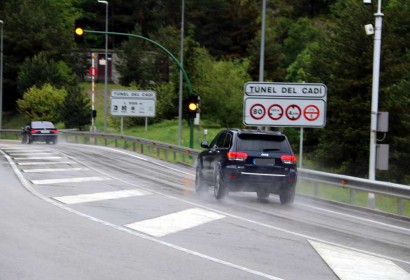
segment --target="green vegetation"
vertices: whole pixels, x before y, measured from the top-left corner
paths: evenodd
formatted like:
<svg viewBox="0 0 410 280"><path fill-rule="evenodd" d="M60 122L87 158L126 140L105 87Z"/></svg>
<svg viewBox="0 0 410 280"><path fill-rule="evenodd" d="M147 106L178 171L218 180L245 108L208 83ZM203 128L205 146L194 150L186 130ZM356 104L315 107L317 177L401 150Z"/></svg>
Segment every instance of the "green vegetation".
<svg viewBox="0 0 410 280"><path fill-rule="evenodd" d="M265 40L264 81L323 83L328 87L327 120L324 129L304 129L304 161L320 170L367 178L368 172L371 91L372 85L373 37L365 34L362 26L373 22L377 4L363 5L362 1L352 0L280 0L268 1ZM84 94L78 94L79 79L84 81L85 74L90 65L90 52L104 49L104 36L88 33L82 43L76 44L73 33L74 23L80 20L88 30L105 30L105 8L94 0L71 0L49 1L25 0L5 0L0 2L0 18L4 23L4 96L4 121L19 114L16 104L34 86L41 88L46 82L56 89L67 91L59 125L69 128L88 129L91 112L90 104ZM242 127L243 86L247 81L259 81L261 8L259 0L207 1L185 0L184 67L190 78L193 89L201 98L201 127ZM379 111L389 112L389 133L378 135L381 144L390 144L389 171L377 171L377 179L405 184L410 183L407 166L410 161L410 112L407 107L410 102L410 17L410 1L383 1L383 27L380 78ZM122 88L154 90L158 93L157 100L156 117L149 120L149 127L162 123L173 122L178 114L179 70L166 54L143 40L121 36L109 36L109 49L121 58L115 63ZM158 42L178 58L180 51L180 0L159 1L145 0L117 0L109 5L109 29L114 32L138 34ZM124 133L134 133L133 129L144 126L145 118L124 118ZM285 132L290 135L295 149L299 142L297 128L285 128ZM109 117L108 132L119 132L119 119ZM97 103L97 129L102 130L102 107ZM175 133L167 125L167 141ZM101 92L96 95L96 103L101 102ZM185 83L183 91L186 98L187 92Z"/></svg>

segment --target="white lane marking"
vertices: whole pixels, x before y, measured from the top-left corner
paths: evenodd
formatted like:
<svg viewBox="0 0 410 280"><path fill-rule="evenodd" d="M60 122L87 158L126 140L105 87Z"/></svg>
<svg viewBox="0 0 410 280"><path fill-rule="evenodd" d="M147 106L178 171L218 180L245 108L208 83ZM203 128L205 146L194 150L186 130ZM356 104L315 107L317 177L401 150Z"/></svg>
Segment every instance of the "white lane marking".
<svg viewBox="0 0 410 280"><path fill-rule="evenodd" d="M78 164L78 163L70 161L51 161L47 162L17 162L17 165L25 166L34 165L48 165L65 164Z"/></svg>
<svg viewBox="0 0 410 280"><path fill-rule="evenodd" d="M20 155L47 155L60 154L60 153L56 151L44 150L28 150L26 151L11 151L7 153L11 156Z"/></svg>
<svg viewBox="0 0 410 280"><path fill-rule="evenodd" d="M268 224L260 222L246 218L223 211L214 209L210 207L202 205L198 203L163 193L159 191L154 191L144 187L145 186L138 185L133 182L122 179L111 175L97 168L90 167L90 169L105 175L113 179L124 183L137 188L152 192L152 193L178 201L180 201L196 207L200 207L207 210L216 212L226 216L250 223L256 225L285 233L306 239L313 240L324 243L359 252L386 259L410 265L410 261L406 259L401 259L368 251L355 248L324 240L324 239L317 238L311 235L303 234L299 233L295 231L289 230ZM107 149L118 153L125 154L129 156L139 158L139 157L122 151L118 151L114 149L105 147L93 146L94 148ZM195 175L175 169L175 171L193 176ZM85 145L81 144L68 144L71 145ZM143 160L147 161L146 159L140 158ZM163 166L164 168L168 168L167 166Z"/></svg>
<svg viewBox="0 0 410 280"><path fill-rule="evenodd" d="M410 274L389 260L350 250L335 246L309 240L309 241L312 246L319 254L322 258L336 274L341 280L359 280L363 279L370 280L410 280Z"/></svg>
<svg viewBox="0 0 410 280"><path fill-rule="evenodd" d="M74 183L85 182L98 181L111 180L110 178L106 177L79 177L75 178L71 178L53 179L47 179L35 180L31 180L32 183L36 185L52 184L65 183Z"/></svg>
<svg viewBox="0 0 410 280"><path fill-rule="evenodd" d="M303 203L300 203L298 204L302 205L307 208L310 208L324 212L327 212L336 215L347 217L350 219L354 219L366 222L375 224L380 225L384 227L388 227L400 230L406 231L410 231L410 229L381 222L369 219L356 216L343 213L318 207L308 205Z"/></svg>
<svg viewBox="0 0 410 280"><path fill-rule="evenodd" d="M47 156L49 157L45 156L41 157L29 156L30 157L25 157L19 158L13 157L15 161L16 160L26 160L39 159L43 160L48 159L61 159L64 157L51 156Z"/></svg>
<svg viewBox="0 0 410 280"><path fill-rule="evenodd" d="M35 173L52 172L60 172L71 171L75 171L90 170L87 168L43 168L39 169L26 169L22 170L23 172L28 173Z"/></svg>
<svg viewBox="0 0 410 280"><path fill-rule="evenodd" d="M133 189L135 190L128 190L108 192L97 193L85 194L66 196L57 197L53 197L54 199L66 204L75 204L87 202L93 202L97 201L115 199L147 195L152 193L150 193L145 191L137 190Z"/></svg>
<svg viewBox="0 0 410 280"><path fill-rule="evenodd" d="M190 209L155 218L129 224L125 225L126 227L157 237L161 237L169 234L174 233L191 228L213 221L224 218L225 216L203 209L197 208Z"/></svg>
<svg viewBox="0 0 410 280"><path fill-rule="evenodd" d="M41 199L69 212L88 219L92 221L135 236L176 250L200 258L238 270L257 276L272 280L284 280L281 278L277 277L268 274L226 261L182 247L147 235L142 233L139 233L133 230L107 222L97 218L75 210L64 205L52 199L47 197L36 191L24 177L17 167L14 161L10 157L0 150L0 152L5 156L12 168L15 173L22 184L29 192Z"/></svg>

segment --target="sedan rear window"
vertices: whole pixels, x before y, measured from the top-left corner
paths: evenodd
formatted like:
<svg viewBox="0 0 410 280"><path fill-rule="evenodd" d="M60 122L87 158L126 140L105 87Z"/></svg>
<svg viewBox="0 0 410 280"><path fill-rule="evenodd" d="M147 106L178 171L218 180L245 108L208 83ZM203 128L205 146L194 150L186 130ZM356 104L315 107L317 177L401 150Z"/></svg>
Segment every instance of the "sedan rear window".
<svg viewBox="0 0 410 280"><path fill-rule="evenodd" d="M55 128L53 124L54 123L48 122L32 122L31 127L34 129L45 129L43 128L53 129Z"/></svg>
<svg viewBox="0 0 410 280"><path fill-rule="evenodd" d="M236 147L238 151L247 151L270 152L281 152L288 153L290 152L290 148L287 141L285 136L281 135L257 134L240 134L238 136L237 147Z"/></svg>

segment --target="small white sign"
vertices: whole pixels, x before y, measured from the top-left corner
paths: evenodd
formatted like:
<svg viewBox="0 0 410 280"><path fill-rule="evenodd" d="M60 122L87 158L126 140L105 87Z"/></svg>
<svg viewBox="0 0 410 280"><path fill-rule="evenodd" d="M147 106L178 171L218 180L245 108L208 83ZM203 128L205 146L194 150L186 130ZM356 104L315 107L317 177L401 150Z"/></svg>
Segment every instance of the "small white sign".
<svg viewBox="0 0 410 280"><path fill-rule="evenodd" d="M155 117L156 101L156 91L132 90L111 90L111 114L114 116L146 117Z"/></svg>

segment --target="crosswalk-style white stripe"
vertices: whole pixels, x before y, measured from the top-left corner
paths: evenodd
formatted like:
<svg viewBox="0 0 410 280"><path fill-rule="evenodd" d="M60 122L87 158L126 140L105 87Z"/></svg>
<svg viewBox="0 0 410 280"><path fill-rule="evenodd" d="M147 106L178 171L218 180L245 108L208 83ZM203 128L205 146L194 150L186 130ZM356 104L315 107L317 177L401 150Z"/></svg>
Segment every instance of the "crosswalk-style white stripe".
<svg viewBox="0 0 410 280"><path fill-rule="evenodd" d="M60 172L71 171L75 171L90 170L87 168L41 168L39 169L23 169L22 171L26 173L34 173L51 172Z"/></svg>
<svg viewBox="0 0 410 280"><path fill-rule="evenodd" d="M32 152L16 152L10 153L8 154L12 157L21 156L47 156L54 155L58 155L61 153L53 152L34 152L30 151Z"/></svg>
<svg viewBox="0 0 410 280"><path fill-rule="evenodd" d="M328 265L341 280L353 280L357 279L376 280L410 280L410 274L389 260L359 252L310 240L309 241L310 243Z"/></svg>
<svg viewBox="0 0 410 280"><path fill-rule="evenodd" d="M76 162L68 161L50 161L46 162L17 162L17 165L25 166L34 165L49 165L66 164L77 164Z"/></svg>
<svg viewBox="0 0 410 280"><path fill-rule="evenodd" d="M31 180L32 183L36 185L54 184L63 183L75 183L84 182L99 181L110 180L110 178L106 177L79 177L75 178L71 178L53 179L47 179L35 180Z"/></svg>
<svg viewBox="0 0 410 280"><path fill-rule="evenodd" d="M145 191L139 190L124 190L122 191L105 192L99 193L84 194L76 195L56 197L52 197L55 199L66 204L75 204L87 202L93 202L97 201L115 199L147 195L151 193Z"/></svg>
<svg viewBox="0 0 410 280"><path fill-rule="evenodd" d="M133 223L124 226L156 237L160 237L187 229L207 223L213 221L224 218L225 216L220 214L203 209L199 208L194 208L155 218Z"/></svg>
<svg viewBox="0 0 410 280"><path fill-rule="evenodd" d="M54 159L60 159L63 157L57 156L46 156L40 157L32 156L28 156L30 157L25 157L19 158L13 157L14 160L31 160L36 159L36 160L40 159L38 160Z"/></svg>

